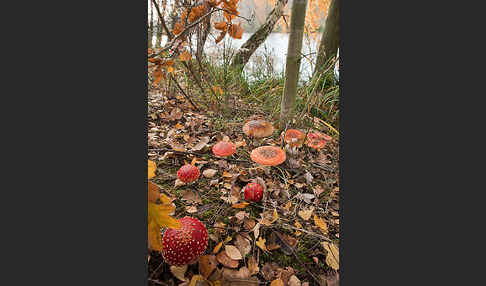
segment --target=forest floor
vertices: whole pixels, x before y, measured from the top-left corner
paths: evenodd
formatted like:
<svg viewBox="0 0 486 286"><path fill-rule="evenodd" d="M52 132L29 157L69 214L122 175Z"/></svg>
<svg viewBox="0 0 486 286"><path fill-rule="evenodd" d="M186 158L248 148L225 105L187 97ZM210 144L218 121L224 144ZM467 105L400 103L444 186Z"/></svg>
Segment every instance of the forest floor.
<svg viewBox="0 0 486 286"><path fill-rule="evenodd" d="M186 216L196 217L204 223L210 235L205 262L200 261L186 268L170 267L159 252L151 251L148 265L149 285L189 285L192 277L202 275L206 281L199 281L194 285L338 285L339 271L339 149L338 134L331 132L318 118L313 118L313 126L294 125L290 127L306 132L313 130L330 135L334 138L318 151L305 145L300 148L298 168L291 168L285 163L275 167L262 167L251 161L249 154L256 146L269 145L282 146L278 131L268 138L251 140L244 135L242 127L246 120L257 117L264 118L277 125L277 120L257 102L253 103L235 97L231 100L232 106L227 113L200 107L202 111L197 111L176 88L172 91L150 88L148 96L148 157L157 164L156 177L152 179L176 206L174 217L179 218ZM261 202L245 205L241 189L252 180L264 186L264 196ZM181 184L176 175L178 168L194 161L201 172L200 178L192 184ZM220 140L229 140L237 145L237 152L229 158L223 159L212 156L211 147ZM235 245L240 252L242 259L234 259L225 250L227 245Z"/></svg>

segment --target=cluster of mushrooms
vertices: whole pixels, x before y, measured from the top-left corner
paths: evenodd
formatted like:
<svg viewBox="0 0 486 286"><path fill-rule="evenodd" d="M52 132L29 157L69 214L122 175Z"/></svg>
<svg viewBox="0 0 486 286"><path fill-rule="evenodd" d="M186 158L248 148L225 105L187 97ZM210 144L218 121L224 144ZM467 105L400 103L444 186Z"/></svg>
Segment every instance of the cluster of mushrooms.
<svg viewBox="0 0 486 286"><path fill-rule="evenodd" d="M208 233L206 228L203 223L196 218L190 217L185 217L180 220L182 225L180 229L173 229L169 228L164 232L162 240L163 248L162 254L166 262L171 265L178 266L195 263L206 250L208 243ZM289 129L284 133L282 133L281 139L286 143L285 147L286 151L276 146L261 146L253 149L250 155L252 161L263 166L276 166L281 164L287 160L286 150L289 155L289 165L292 165L292 159L298 154L298 150L304 143L305 139L305 135L302 131L295 129ZM271 136L274 131L273 125L268 121L259 119L249 121L244 124L243 129L244 134L251 138L263 138ZM200 172L198 168L191 164L185 164L178 170L177 175L180 180L185 183L190 183L195 181L200 177ZM259 183L252 182L243 187L245 200L255 202L261 201L263 194L263 188ZM236 151L236 146L232 142L224 141L220 141L213 146L212 151L214 155L221 158L233 155ZM331 140L330 136L319 133L307 133L307 146L311 148L319 150L325 146L327 142Z"/></svg>

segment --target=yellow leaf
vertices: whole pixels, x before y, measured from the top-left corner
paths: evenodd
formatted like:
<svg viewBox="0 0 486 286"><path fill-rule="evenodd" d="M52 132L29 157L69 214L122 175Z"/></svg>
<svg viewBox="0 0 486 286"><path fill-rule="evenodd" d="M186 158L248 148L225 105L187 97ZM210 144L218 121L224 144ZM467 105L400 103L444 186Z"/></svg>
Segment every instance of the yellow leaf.
<svg viewBox="0 0 486 286"><path fill-rule="evenodd" d="M234 204L231 206L234 208L240 209L244 208L250 204L247 202L240 202L242 203Z"/></svg>
<svg viewBox="0 0 486 286"><path fill-rule="evenodd" d="M327 251L326 262L329 266L335 270L339 270L339 248L334 244L327 242L321 242L321 244L326 250Z"/></svg>
<svg viewBox="0 0 486 286"><path fill-rule="evenodd" d="M233 237L230 236L226 237L226 238L224 242L227 243L231 241L233 239L231 238Z"/></svg>
<svg viewBox="0 0 486 286"><path fill-rule="evenodd" d="M156 251L162 251L162 244L161 229L156 225L154 221L151 221L148 225L148 238L149 248Z"/></svg>
<svg viewBox="0 0 486 286"><path fill-rule="evenodd" d="M223 244L223 242L219 242L215 247L213 250L213 254L217 254L221 248Z"/></svg>
<svg viewBox="0 0 486 286"><path fill-rule="evenodd" d="M164 194L160 194L160 199L163 204L171 204L171 200Z"/></svg>
<svg viewBox="0 0 486 286"><path fill-rule="evenodd" d="M223 94L223 90L218 86L212 86L212 88L215 94L223 95L221 94Z"/></svg>
<svg viewBox="0 0 486 286"><path fill-rule="evenodd" d="M319 227L324 234L327 234L328 232L328 228L326 222L314 214L314 221L315 225Z"/></svg>
<svg viewBox="0 0 486 286"><path fill-rule="evenodd" d="M291 205L291 201L289 200L285 206L284 208L288 211L290 210Z"/></svg>
<svg viewBox="0 0 486 286"><path fill-rule="evenodd" d="M261 236L258 240L257 242L256 240L256 245L264 251L268 251L268 249L267 249L265 244L266 240L267 239L262 239L262 238Z"/></svg>
<svg viewBox="0 0 486 286"><path fill-rule="evenodd" d="M282 278L279 278L271 282L270 286L284 286L284 284L282 280L280 279Z"/></svg>
<svg viewBox="0 0 486 286"><path fill-rule="evenodd" d="M177 229L180 229L181 225L180 221L168 215L175 210L175 206L171 204L156 204L149 202L148 205L148 216L149 224L152 220L159 228L165 227Z"/></svg>
<svg viewBox="0 0 486 286"><path fill-rule="evenodd" d="M155 171L157 167L155 163L156 162L154 162L150 160L148 160L148 179L150 179L154 177L155 177Z"/></svg>
<svg viewBox="0 0 486 286"><path fill-rule="evenodd" d="M298 228L302 228L302 226L299 221L296 221L294 225ZM302 233L301 231L297 230L295 232L296 236L300 236Z"/></svg>
<svg viewBox="0 0 486 286"><path fill-rule="evenodd" d="M191 280L189 286L195 286L197 281L203 281L205 280L203 276L199 275L194 275Z"/></svg>
<svg viewBox="0 0 486 286"><path fill-rule="evenodd" d="M298 214L300 217L306 221L310 218L314 210L314 209L312 206L310 209L306 210L302 210L298 212Z"/></svg>
<svg viewBox="0 0 486 286"><path fill-rule="evenodd" d="M177 278L182 281L187 281L187 278L185 278L185 273L188 267L188 265L185 265L181 266L170 266L170 270L173 275Z"/></svg>

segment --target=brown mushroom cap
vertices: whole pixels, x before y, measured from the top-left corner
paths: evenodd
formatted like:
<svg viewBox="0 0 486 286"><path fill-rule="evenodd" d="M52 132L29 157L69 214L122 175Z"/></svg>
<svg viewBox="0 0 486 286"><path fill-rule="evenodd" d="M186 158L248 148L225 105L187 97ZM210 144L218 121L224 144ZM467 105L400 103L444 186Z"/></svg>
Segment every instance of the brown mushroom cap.
<svg viewBox="0 0 486 286"><path fill-rule="evenodd" d="M274 166L278 165L282 163L286 160L286 155L284 151L278 147L272 146L262 146L253 150L250 155L251 159L255 162L262 165L270 166Z"/></svg>
<svg viewBox="0 0 486 286"><path fill-rule="evenodd" d="M243 132L249 137L261 138L271 136L274 130L272 123L268 121L264 120L251 120L244 124L243 128Z"/></svg>
<svg viewBox="0 0 486 286"><path fill-rule="evenodd" d="M212 150L214 155L222 157L229 156L233 155L236 151L236 146L231 142L221 141L219 142L213 146Z"/></svg>
<svg viewBox="0 0 486 286"><path fill-rule="evenodd" d="M302 146L303 143L305 138L305 134L299 130L295 129L288 129L285 134L284 139L284 141L290 145L291 146Z"/></svg>

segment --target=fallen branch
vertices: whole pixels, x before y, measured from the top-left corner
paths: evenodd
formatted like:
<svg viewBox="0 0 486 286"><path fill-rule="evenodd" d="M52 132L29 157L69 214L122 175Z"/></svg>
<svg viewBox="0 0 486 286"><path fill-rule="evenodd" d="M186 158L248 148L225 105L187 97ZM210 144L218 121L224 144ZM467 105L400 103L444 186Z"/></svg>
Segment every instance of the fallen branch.
<svg viewBox="0 0 486 286"><path fill-rule="evenodd" d="M170 77L172 80L183 94L186 98L197 111L201 111L200 110L191 99L185 92L179 84L171 74Z"/></svg>

